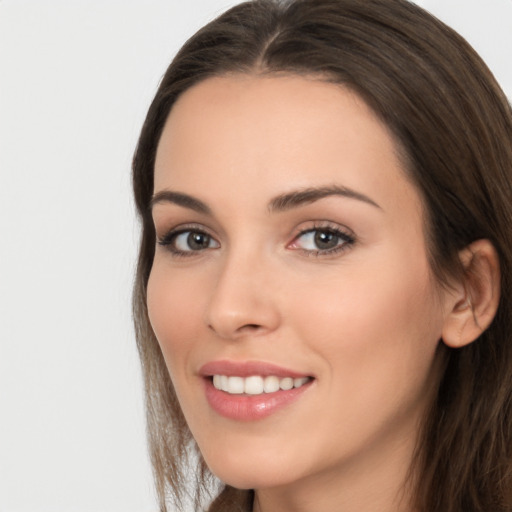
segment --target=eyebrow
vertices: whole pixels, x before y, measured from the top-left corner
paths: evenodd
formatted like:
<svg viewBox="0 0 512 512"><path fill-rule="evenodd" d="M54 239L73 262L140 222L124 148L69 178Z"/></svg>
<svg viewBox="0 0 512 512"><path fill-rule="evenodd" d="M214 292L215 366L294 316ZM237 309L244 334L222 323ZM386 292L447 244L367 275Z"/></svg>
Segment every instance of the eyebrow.
<svg viewBox="0 0 512 512"><path fill-rule="evenodd" d="M186 194L172 191L164 190L153 195L150 202L150 210L157 204L160 203L169 202L195 211L202 214L211 215L211 209L207 204L198 199Z"/></svg>
<svg viewBox="0 0 512 512"><path fill-rule="evenodd" d="M337 185L319 187L311 187L278 195L269 201L268 208L270 212L282 212L308 204L330 196L340 196L361 201L371 205L379 209L382 209L377 203L367 196L350 188ZM194 197L184 193L166 190L163 190L153 195L150 202L150 210L157 204L168 202L190 209L202 214L211 215L212 213L211 208L204 202Z"/></svg>
<svg viewBox="0 0 512 512"><path fill-rule="evenodd" d="M307 204L311 203L330 196L340 196L361 201L380 209L382 209L378 204L369 197L361 193L347 187L336 185L319 187L312 187L279 195L270 201L268 209L272 212L289 210Z"/></svg>

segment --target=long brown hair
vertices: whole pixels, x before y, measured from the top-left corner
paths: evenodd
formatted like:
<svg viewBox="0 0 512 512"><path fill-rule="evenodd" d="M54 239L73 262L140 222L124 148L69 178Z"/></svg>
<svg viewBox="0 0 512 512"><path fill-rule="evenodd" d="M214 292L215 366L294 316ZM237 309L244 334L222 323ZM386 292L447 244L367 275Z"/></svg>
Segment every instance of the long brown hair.
<svg viewBox="0 0 512 512"><path fill-rule="evenodd" d="M495 512L512 510L512 190L512 114L510 105L487 67L465 40L430 14L406 0L257 0L234 7L196 33L181 49L166 72L147 115L133 161L133 183L136 205L143 225L134 296L135 327L145 381L149 445L162 512L166 510L165 493L171 491L178 500L186 493L186 472L195 446L182 414L159 347L147 317L146 288L154 256L155 234L149 208L153 187L153 170L156 150L163 127L176 98L193 85L209 77L234 73L258 74L277 73L305 74L348 87L358 93L393 132L410 178L422 195L426 211L429 258L432 269L441 284L460 272L458 252L472 242L483 238L492 241L500 258L502 296L495 320L477 341L459 350L439 346L445 370L423 428L415 462L416 506L420 512ZM251 510L251 493L224 487L209 510ZM211 484L211 476L198 456L196 507L204 490Z"/></svg>

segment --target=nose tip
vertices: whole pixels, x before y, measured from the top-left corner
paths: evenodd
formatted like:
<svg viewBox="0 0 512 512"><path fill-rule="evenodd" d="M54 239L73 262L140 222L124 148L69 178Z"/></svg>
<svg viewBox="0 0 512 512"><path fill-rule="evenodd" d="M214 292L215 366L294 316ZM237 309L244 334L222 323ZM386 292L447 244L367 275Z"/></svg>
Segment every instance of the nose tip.
<svg viewBox="0 0 512 512"><path fill-rule="evenodd" d="M208 328L218 336L224 339L237 339L246 336L253 336L266 334L275 330L279 322L277 312L272 311L272 307L269 303L258 306L253 303L252 305L240 301L236 301L236 307L229 307L225 301L221 302L214 299L215 302L208 315L207 322Z"/></svg>
<svg viewBox="0 0 512 512"><path fill-rule="evenodd" d="M280 322L280 317L275 296L270 285L265 286L261 281L262 273L255 275L254 270L241 273L240 269L226 268L216 285L207 307L205 322L209 330L224 339L236 339L246 336L253 336L266 334L276 329Z"/></svg>

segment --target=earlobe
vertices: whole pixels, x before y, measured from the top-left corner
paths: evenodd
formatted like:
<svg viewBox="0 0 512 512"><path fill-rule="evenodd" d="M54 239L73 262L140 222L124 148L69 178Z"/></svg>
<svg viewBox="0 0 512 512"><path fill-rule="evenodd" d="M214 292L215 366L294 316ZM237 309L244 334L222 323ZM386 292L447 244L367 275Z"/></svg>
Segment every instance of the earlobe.
<svg viewBox="0 0 512 512"><path fill-rule="evenodd" d="M469 344L474 341L486 330L493 320L497 310L500 296L500 271L497 251L489 240L477 240L460 252L460 258L464 271L462 281L457 288L458 292L452 298L449 311L443 326L442 339L447 346L454 348L459 348Z"/></svg>

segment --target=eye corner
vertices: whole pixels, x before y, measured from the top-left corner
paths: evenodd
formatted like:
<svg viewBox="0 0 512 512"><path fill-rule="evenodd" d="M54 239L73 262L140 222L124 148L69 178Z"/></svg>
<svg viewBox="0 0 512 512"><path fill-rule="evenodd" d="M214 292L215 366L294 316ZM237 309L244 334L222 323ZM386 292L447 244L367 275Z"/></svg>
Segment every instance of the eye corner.
<svg viewBox="0 0 512 512"><path fill-rule="evenodd" d="M193 225L180 225L167 230L163 236L157 236L157 245L168 251L173 258L197 256L207 251L220 248L221 244L208 230L201 226Z"/></svg>
<svg viewBox="0 0 512 512"><path fill-rule="evenodd" d="M307 256L327 257L336 255L347 250L355 244L356 238L352 230L344 226L325 221L323 222L315 222L300 229L287 246L288 249L298 251ZM299 242L302 238L302 243Z"/></svg>

